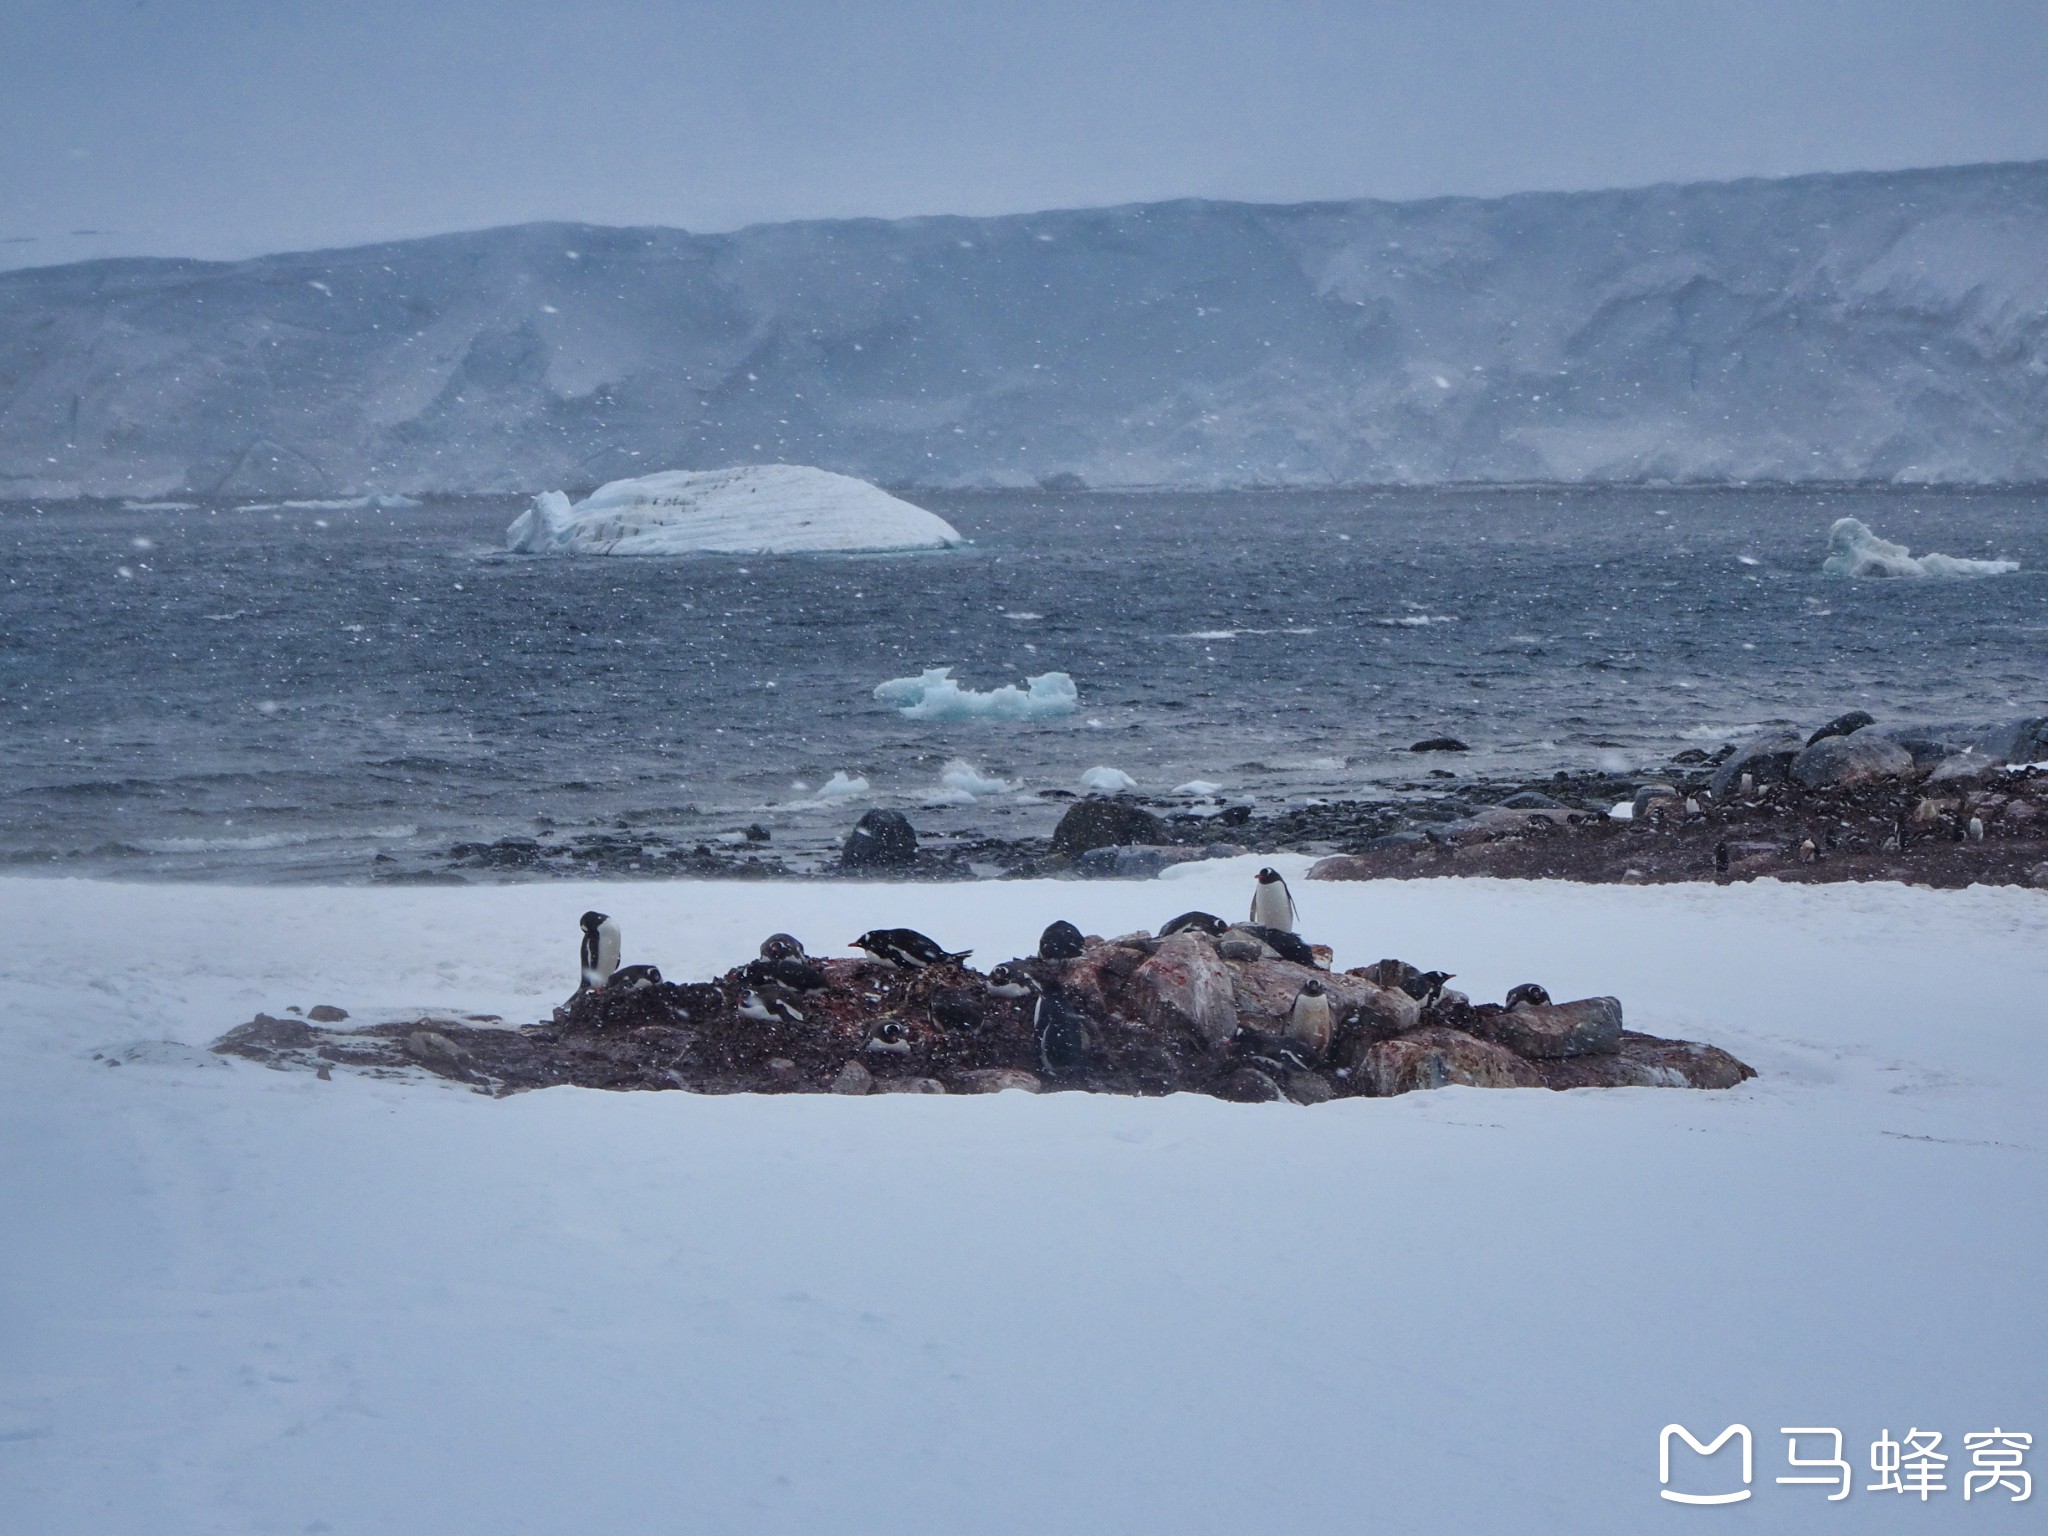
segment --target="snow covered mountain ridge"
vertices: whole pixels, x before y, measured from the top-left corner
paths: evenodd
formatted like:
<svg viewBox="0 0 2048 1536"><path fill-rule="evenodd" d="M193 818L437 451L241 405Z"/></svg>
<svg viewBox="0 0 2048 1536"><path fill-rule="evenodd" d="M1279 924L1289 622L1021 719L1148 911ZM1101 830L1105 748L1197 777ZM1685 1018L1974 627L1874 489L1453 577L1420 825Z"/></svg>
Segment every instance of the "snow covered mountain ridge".
<svg viewBox="0 0 2048 1536"><path fill-rule="evenodd" d="M0 274L0 497L529 492L647 473L782 460L902 486L1228 486L1560 480L2005 482L2048 480L2048 162L1502 198L1264 206L1189 202L1003 217L790 223L702 237L675 230L539 225L230 263L121 259Z"/></svg>

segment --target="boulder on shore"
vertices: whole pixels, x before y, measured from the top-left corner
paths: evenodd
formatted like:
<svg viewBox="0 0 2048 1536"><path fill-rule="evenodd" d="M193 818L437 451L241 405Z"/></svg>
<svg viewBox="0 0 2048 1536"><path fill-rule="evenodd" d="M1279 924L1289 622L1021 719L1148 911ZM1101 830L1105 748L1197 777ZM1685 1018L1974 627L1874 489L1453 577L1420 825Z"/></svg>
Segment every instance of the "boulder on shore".
<svg viewBox="0 0 2048 1536"><path fill-rule="evenodd" d="M1543 1080L1536 1067L1505 1047L1450 1028L1430 1026L1372 1044L1364 1053L1357 1070L1366 1078L1373 1093L1382 1097L1449 1086L1494 1087L1543 1087Z"/></svg>
<svg viewBox="0 0 2048 1536"><path fill-rule="evenodd" d="M1872 731L1863 730L1850 734L1825 737L1800 752L1791 765L1790 777L1805 788L1845 787L1883 779L1898 779L1913 776L1915 769L1914 755L1900 744Z"/></svg>
<svg viewBox="0 0 2048 1536"><path fill-rule="evenodd" d="M842 847L840 865L846 869L892 868L914 863L918 847L916 832L902 812L877 808L865 812L849 833Z"/></svg>
<svg viewBox="0 0 2048 1536"><path fill-rule="evenodd" d="M1750 774L1756 784L1762 785L1788 778L1792 762L1808 747L1805 738L1796 731L1779 729L1762 732L1742 746L1720 766L1710 782L1710 791L1715 801L1724 801L1737 789L1744 774Z"/></svg>
<svg viewBox="0 0 2048 1536"><path fill-rule="evenodd" d="M1053 855L1073 860L1091 849L1129 845L1158 845L1170 842L1168 831L1160 818L1136 803L1124 798L1090 798L1076 802L1066 810L1052 835L1051 848Z"/></svg>

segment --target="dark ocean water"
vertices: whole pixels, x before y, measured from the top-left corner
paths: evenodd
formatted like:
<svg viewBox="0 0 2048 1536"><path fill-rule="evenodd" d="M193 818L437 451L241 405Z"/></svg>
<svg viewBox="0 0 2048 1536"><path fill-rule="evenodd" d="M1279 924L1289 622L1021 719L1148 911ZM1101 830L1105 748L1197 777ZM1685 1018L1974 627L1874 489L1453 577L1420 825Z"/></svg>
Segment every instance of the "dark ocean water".
<svg viewBox="0 0 2048 1536"><path fill-rule="evenodd" d="M0 507L7 573L0 611L0 862L17 871L256 879L355 879L436 866L451 843L595 827L710 842L761 821L796 864L824 851L869 803L904 807L922 829L1044 834L1085 769L1114 766L1155 794L1199 778L1268 809L1296 799L1372 797L1419 773L1408 743L1442 733L1471 743L1460 776L1535 777L1561 767L1645 768L1779 720L1811 723L1856 706L1891 720L2048 713L2048 492L1533 490L1130 495L920 495L975 542L950 555L864 558L525 559L497 552L518 500L483 500L406 510L132 511L78 504ZM944 664L977 689L1061 669L1079 685L1079 713L1045 722L908 723L871 697L876 683ZM1968 581L1848 582L1819 575L1829 522L1845 514L1918 551L2019 559L2020 574ZM1014 787L967 805L933 804L954 758ZM821 804L815 794L838 771L870 781L866 795Z"/></svg>

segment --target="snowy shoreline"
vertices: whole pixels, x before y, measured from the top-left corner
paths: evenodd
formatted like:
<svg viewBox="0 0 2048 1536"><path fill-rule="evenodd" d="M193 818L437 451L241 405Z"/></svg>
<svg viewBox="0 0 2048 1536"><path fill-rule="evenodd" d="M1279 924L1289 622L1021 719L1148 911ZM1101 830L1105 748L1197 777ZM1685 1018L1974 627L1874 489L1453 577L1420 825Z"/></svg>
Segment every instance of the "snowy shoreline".
<svg viewBox="0 0 2048 1536"><path fill-rule="evenodd" d="M2048 900L2031 891L1787 885L1616 887L1482 880L1295 886L1344 964L1388 953L1476 958L1459 982L1489 993L1536 974L1561 994L1616 990L1645 1028L1727 1044L1763 1075L1727 1093L1451 1089L1316 1109L1084 1095L852 1099L592 1093L568 1088L491 1101L442 1082L319 1080L211 1057L202 1045L253 1009L332 1002L530 1014L561 995L583 906L618 912L664 965L709 970L786 925L826 951L874 921L904 922L994 955L1027 945L1051 908L1098 932L1237 898L1242 869L1196 867L1157 883L946 885L595 883L452 889L251 889L0 878L13 943L0 958L0 1281L11 1337L0 1393L0 1508L42 1536L233 1529L877 1531L1353 1531L1364 1507L1386 1528L1639 1532L1656 1509L1659 1427L1755 1426L1758 1479L1745 1529L1809 1531L1816 1490L1783 1487L1782 1423L1840 1424L1855 1445L1911 1422L1949 1432L2044 1427L2048 1350L2024 1321L2048 1279L2043 1239ZM1858 1491L1859 1527L1919 1516ZM1970 1522L2006 1531L2032 1512L1978 1502ZM94 1051L164 1041L110 1069ZM1197 1454L1189 1437L1224 1436L1229 1455ZM1023 1447L1056 1470L1019 1479Z"/></svg>

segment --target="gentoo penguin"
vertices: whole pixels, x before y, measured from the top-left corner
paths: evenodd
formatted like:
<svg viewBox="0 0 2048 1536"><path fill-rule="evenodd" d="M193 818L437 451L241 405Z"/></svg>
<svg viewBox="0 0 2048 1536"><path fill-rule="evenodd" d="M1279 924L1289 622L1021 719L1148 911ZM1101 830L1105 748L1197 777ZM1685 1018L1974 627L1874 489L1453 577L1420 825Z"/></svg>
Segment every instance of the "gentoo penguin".
<svg viewBox="0 0 2048 1536"><path fill-rule="evenodd" d="M659 968L649 963L619 968L613 972L607 982L609 988L621 990L636 990L661 984L662 978Z"/></svg>
<svg viewBox="0 0 2048 1536"><path fill-rule="evenodd" d="M1314 1071L1314 1065L1302 1044L1290 1036L1273 1034L1241 1025L1230 1043L1243 1061L1256 1065L1277 1076L1290 1071Z"/></svg>
<svg viewBox="0 0 2048 1536"><path fill-rule="evenodd" d="M1297 934L1289 930L1251 924L1240 925L1240 931L1252 934L1283 960L1317 969L1317 961L1311 946Z"/></svg>
<svg viewBox="0 0 2048 1536"><path fill-rule="evenodd" d="M1038 944L1038 958L1045 960L1062 960L1080 957L1084 951L1084 937L1077 926L1067 920L1056 920L1044 930Z"/></svg>
<svg viewBox="0 0 2048 1536"><path fill-rule="evenodd" d="M1796 850L1799 863L1812 863L1816 861L1818 854L1818 847L1813 838L1809 837L1802 840Z"/></svg>
<svg viewBox="0 0 2048 1536"><path fill-rule="evenodd" d="M1523 983L1515 986L1507 994L1504 1007L1510 1011L1524 1004L1541 1006L1550 1004L1551 998L1546 989L1538 983Z"/></svg>
<svg viewBox="0 0 2048 1536"><path fill-rule="evenodd" d="M579 921L583 934L580 951L582 987L602 989L618 968L621 950L621 935L619 927L607 914L588 910Z"/></svg>
<svg viewBox="0 0 2048 1536"><path fill-rule="evenodd" d="M1006 962L995 966L987 976L985 985L989 993L997 997L1012 999L1022 998L1031 995L1032 990L1026 974L1011 963Z"/></svg>
<svg viewBox="0 0 2048 1536"><path fill-rule="evenodd" d="M1321 1057L1328 1051L1334 1031L1334 1021L1326 986L1322 981L1311 978L1303 983L1290 1009L1287 1024L1287 1034L1314 1057Z"/></svg>
<svg viewBox="0 0 2048 1536"><path fill-rule="evenodd" d="M887 965L914 970L937 964L958 962L968 957L973 951L948 952L927 936L914 930L898 928L869 930L852 942L852 946L865 951L873 958Z"/></svg>
<svg viewBox="0 0 2048 1536"><path fill-rule="evenodd" d="M1159 937L1164 938L1185 931L1195 931L1214 937L1226 932L1230 925L1220 918L1204 911L1197 910L1184 913L1168 921L1159 931Z"/></svg>
<svg viewBox="0 0 2048 1536"><path fill-rule="evenodd" d="M1042 1067L1048 1075L1059 1076L1072 1072L1083 1064L1087 1039L1086 1023L1081 1013L1069 1004L1055 988L1040 984L1034 1009L1033 1027Z"/></svg>
<svg viewBox="0 0 2048 1536"><path fill-rule="evenodd" d="M941 988L931 993L928 1008L934 1022L947 1029L974 1029L983 1022L984 1012L980 998L969 989Z"/></svg>
<svg viewBox="0 0 2048 1536"><path fill-rule="evenodd" d="M800 941L786 933L774 933L762 942L759 949L759 958L765 961L776 961L790 959L802 960L808 957Z"/></svg>
<svg viewBox="0 0 2048 1536"><path fill-rule="evenodd" d="M902 1021L892 1018L885 1018L873 1024L864 1047L865 1051L890 1054L906 1055L910 1053L912 1045L910 1033Z"/></svg>
<svg viewBox="0 0 2048 1536"><path fill-rule="evenodd" d="M1967 825L1967 841L1974 843L1981 843L1985 837L1985 827L1980 817L1972 816Z"/></svg>
<svg viewBox="0 0 2048 1536"><path fill-rule="evenodd" d="M1403 990L1427 1008L1440 998L1445 984L1456 974L1437 971L1428 971L1404 980L1401 984Z"/></svg>
<svg viewBox="0 0 2048 1536"><path fill-rule="evenodd" d="M736 1011L741 1017L760 1022L802 1023L805 1017L792 1000L779 990L748 988L742 992Z"/></svg>
<svg viewBox="0 0 2048 1536"><path fill-rule="evenodd" d="M1716 843L1713 853L1714 865L1717 874L1724 875L1728 873L1730 864L1730 857L1728 845L1725 840Z"/></svg>
<svg viewBox="0 0 2048 1536"><path fill-rule="evenodd" d="M828 979L820 968L803 958L784 956L772 959L766 958L747 963L743 973L749 983L759 985L766 983L800 992L821 991L829 986Z"/></svg>
<svg viewBox="0 0 2048 1536"><path fill-rule="evenodd" d="M1256 926L1280 929L1290 932L1295 930L1297 921L1295 905L1285 881L1278 872L1268 867L1258 871L1250 909L1250 922Z"/></svg>

